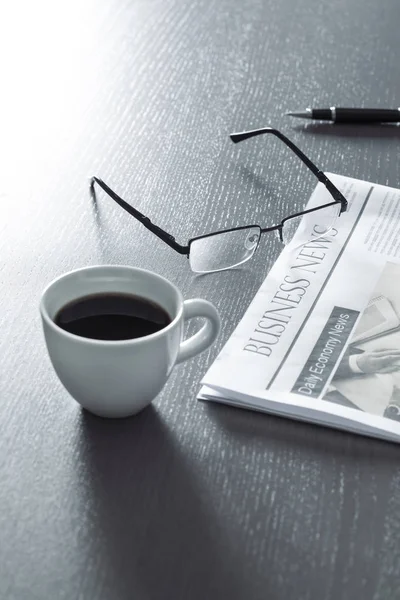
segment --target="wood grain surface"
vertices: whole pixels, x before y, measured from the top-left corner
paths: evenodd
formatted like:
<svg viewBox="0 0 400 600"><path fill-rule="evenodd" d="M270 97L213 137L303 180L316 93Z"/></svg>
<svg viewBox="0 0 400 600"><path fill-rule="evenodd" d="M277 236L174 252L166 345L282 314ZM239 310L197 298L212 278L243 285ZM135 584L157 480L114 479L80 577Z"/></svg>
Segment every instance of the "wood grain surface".
<svg viewBox="0 0 400 600"><path fill-rule="evenodd" d="M237 147L228 140L229 132L270 124L283 130L324 170L400 187L400 127L308 125L283 116L284 112L316 105L397 107L400 103L399 0L279 0L73 0L66 2L3 3L0 9L1 90L0 97L0 325L0 597L4 600L131 600L252 599L307 600L400 599L400 463L399 446L228 407L206 405L195 401L200 379L238 322L280 251L278 239L265 239L252 261L244 268L206 276L193 275L185 258L173 252L106 198L100 198L100 215L95 218L88 191L89 177L99 175L132 204L181 240L224 226L276 221L300 202L296 191L302 180L299 169L276 140L257 139ZM55 376L46 352L38 311L41 291L53 278L73 268L106 263L135 265L153 270L175 281L186 298L200 296L213 302L222 313L222 333L215 347L176 369L154 404L135 418L111 423L81 412Z"/></svg>

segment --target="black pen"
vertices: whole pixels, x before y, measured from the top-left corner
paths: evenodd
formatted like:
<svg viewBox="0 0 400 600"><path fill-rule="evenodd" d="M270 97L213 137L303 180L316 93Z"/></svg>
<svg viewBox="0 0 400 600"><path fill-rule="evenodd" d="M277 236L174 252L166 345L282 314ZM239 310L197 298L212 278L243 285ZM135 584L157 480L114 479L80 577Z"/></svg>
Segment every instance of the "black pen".
<svg viewBox="0 0 400 600"><path fill-rule="evenodd" d="M331 108L317 109L308 108L301 112L294 112L286 113L286 115L296 117L308 119L331 121L337 123L367 123L400 122L400 108L394 109L359 108L345 108L329 107Z"/></svg>

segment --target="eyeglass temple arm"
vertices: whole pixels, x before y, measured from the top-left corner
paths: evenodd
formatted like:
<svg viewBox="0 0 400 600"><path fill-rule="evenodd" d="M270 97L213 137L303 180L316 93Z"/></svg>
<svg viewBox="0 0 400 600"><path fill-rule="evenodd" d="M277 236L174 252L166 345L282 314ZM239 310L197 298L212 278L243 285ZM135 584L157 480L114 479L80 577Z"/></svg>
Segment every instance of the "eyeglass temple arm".
<svg viewBox="0 0 400 600"><path fill-rule="evenodd" d="M114 201L132 216L142 223L145 227L174 250L181 254L188 255L189 253L189 246L185 246L178 243L173 236L153 223L152 223L150 219L144 215L125 201L112 190L104 181L97 177L92 177L90 181L90 191L94 202L97 202L95 191L95 183L101 187Z"/></svg>
<svg viewBox="0 0 400 600"><path fill-rule="evenodd" d="M268 133L274 135L287 145L306 166L310 169L320 182L324 184L335 200L341 203L341 211L345 212L347 208L347 200L334 184L295 144L279 131L270 127L263 128L244 132L230 134L230 139L235 143L260 135Z"/></svg>

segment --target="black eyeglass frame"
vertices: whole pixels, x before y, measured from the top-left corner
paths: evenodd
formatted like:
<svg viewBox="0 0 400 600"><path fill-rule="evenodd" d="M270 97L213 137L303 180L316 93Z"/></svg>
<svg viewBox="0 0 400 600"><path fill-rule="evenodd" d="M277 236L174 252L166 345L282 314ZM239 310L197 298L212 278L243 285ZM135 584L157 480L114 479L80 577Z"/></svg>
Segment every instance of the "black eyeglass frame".
<svg viewBox="0 0 400 600"><path fill-rule="evenodd" d="M153 223L149 218L129 204L117 194L101 179L95 176L91 177L90 188L92 198L96 203L95 184L99 185L115 202L140 222L150 231L175 251L189 258L191 246L195 241L222 234L252 228L258 228L260 233L257 245L249 258L255 254L261 238L261 234L274 231L278 232L280 240L284 243L282 233L285 221L341 203L339 215L347 211L348 201L333 183L294 143L278 130L268 127L244 132L231 134L229 139L236 143L264 134L272 134L281 140L308 168L326 188L333 198L332 202L289 215L281 220L279 224L263 228L258 224L248 225L225 229L194 237L189 239L187 245L183 245L177 242L174 236Z"/></svg>

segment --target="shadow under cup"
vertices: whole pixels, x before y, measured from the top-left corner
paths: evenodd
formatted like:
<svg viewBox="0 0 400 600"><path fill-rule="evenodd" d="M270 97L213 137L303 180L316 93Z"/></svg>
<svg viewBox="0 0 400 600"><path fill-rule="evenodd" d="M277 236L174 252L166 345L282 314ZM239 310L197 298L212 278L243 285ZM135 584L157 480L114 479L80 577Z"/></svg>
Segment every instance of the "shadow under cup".
<svg viewBox="0 0 400 600"><path fill-rule="evenodd" d="M178 358L183 332L183 322L184 302L179 290L169 281L158 275L145 270L121 266L100 266L81 269L61 276L49 285L43 293L40 309L46 343L52 364L63 385L78 403L91 412L103 417L125 417L137 413L153 400L165 384ZM107 341L77 336L62 329L54 322L57 313L70 302L90 295L102 293L124 293L142 297L156 303L166 310L172 321L167 326L153 334L129 340Z"/></svg>

